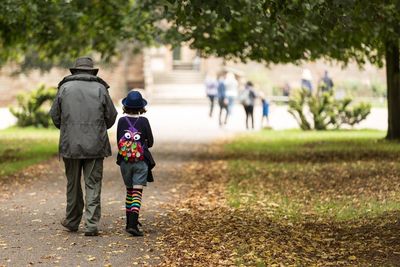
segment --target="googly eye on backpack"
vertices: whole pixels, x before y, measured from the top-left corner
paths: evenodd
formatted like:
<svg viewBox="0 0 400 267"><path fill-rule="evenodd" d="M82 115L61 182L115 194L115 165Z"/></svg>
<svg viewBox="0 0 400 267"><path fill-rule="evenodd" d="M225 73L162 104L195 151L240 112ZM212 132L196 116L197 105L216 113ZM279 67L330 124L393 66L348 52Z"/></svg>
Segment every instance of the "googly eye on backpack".
<svg viewBox="0 0 400 267"><path fill-rule="evenodd" d="M124 138L128 140L129 140L133 137L132 136L130 132L126 132L124 135Z"/></svg>
<svg viewBox="0 0 400 267"><path fill-rule="evenodd" d="M135 135L134 133L133 139L136 141L140 140L140 134L136 133Z"/></svg>

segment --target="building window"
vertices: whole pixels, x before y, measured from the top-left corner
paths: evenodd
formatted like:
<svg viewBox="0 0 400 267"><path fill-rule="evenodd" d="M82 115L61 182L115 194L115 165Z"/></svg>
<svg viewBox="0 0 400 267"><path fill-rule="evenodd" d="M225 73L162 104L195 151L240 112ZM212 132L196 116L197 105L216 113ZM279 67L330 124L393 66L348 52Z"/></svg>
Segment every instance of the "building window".
<svg viewBox="0 0 400 267"><path fill-rule="evenodd" d="M182 47L178 46L174 48L173 51L173 60L176 61L180 61L181 59L181 48Z"/></svg>

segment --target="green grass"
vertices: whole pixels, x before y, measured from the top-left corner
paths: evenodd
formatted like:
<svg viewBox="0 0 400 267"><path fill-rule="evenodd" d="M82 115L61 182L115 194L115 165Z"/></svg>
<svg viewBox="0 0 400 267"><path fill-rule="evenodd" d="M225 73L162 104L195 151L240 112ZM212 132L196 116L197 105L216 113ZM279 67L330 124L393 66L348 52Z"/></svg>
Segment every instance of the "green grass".
<svg viewBox="0 0 400 267"><path fill-rule="evenodd" d="M57 154L58 148L59 131L55 129L21 128L13 127L0 131L0 177L9 175L19 171L31 165L44 161Z"/></svg>
<svg viewBox="0 0 400 267"><path fill-rule="evenodd" d="M382 141L385 135L385 132L374 130L342 131L302 131L298 130L272 131L267 130L251 134L244 134L240 136L226 146L227 151L236 153L250 150L252 154L269 152L278 153L282 152L285 153L298 149L307 144L314 144L318 146L312 148L313 151L318 150L324 151L335 150L351 149L355 146L364 145L364 144L373 145L379 143L378 149L393 149L392 143ZM352 148L346 145L351 141ZM400 146L395 146L395 148L400 150ZM374 149L371 145L368 149Z"/></svg>
<svg viewBox="0 0 400 267"><path fill-rule="evenodd" d="M385 132L371 130L345 131L307 132L292 130L290 131L264 131L240 136L225 146L228 161L230 180L227 191L228 201L231 206L238 208L242 207L258 209L275 219L285 218L297 221L301 219L331 219L341 221L352 220L368 217L377 217L387 212L400 211L400 143L384 141Z"/></svg>

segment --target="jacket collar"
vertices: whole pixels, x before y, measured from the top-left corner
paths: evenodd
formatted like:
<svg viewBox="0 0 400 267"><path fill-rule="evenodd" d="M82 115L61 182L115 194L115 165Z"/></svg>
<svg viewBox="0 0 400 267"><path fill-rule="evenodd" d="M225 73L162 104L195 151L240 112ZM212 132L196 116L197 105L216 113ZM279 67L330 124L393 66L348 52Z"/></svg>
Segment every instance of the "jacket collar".
<svg viewBox="0 0 400 267"><path fill-rule="evenodd" d="M64 77L62 81L58 84L58 88L65 83L71 81L90 81L97 82L101 84L106 87L107 90L110 87L104 80L97 76L87 73L78 73L80 74L75 74Z"/></svg>

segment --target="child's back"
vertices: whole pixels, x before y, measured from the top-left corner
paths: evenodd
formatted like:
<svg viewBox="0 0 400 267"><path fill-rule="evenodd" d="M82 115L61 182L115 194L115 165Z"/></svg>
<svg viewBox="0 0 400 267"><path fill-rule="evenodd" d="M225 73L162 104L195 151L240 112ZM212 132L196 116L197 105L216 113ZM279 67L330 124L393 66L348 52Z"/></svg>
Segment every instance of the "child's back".
<svg viewBox="0 0 400 267"><path fill-rule="evenodd" d="M151 168L156 166L149 150L153 145L153 134L148 119L139 115L147 112L144 108L148 102L142 98L140 93L136 91L131 91L126 98L122 101L124 113L127 115L119 119L117 129L118 154L117 159L117 164L120 165L121 174L126 188L126 231L135 236L142 236L143 232L138 227L140 224L138 220L141 206L143 187L146 186L148 181L152 181Z"/></svg>
<svg viewBox="0 0 400 267"><path fill-rule="evenodd" d="M129 131L130 126L134 124L134 128L140 133L140 141L143 145L144 149L152 148L154 142L150 124L146 117L141 117L137 115L128 115L119 119L117 129L117 142L119 142L126 132ZM117 159L117 163L119 166L121 162L125 158L120 154L118 154Z"/></svg>

